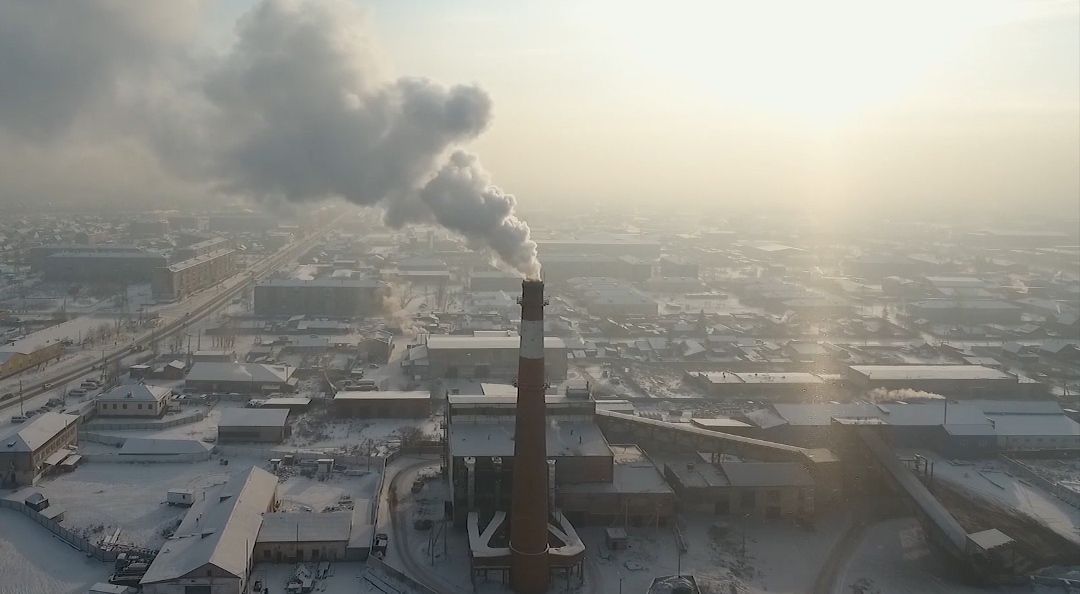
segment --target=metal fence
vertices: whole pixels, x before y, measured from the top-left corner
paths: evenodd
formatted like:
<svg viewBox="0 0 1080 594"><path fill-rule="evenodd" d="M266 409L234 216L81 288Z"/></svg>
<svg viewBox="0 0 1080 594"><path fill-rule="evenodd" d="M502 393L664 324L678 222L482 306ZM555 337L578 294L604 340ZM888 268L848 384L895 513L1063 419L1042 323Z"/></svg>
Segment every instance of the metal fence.
<svg viewBox="0 0 1080 594"><path fill-rule="evenodd" d="M1073 507L1080 509L1080 492L1070 489L1059 483L1050 480L1040 475L1032 468L1018 459L1005 455L1001 455L1001 459L1014 471L1037 485Z"/></svg>
<svg viewBox="0 0 1080 594"><path fill-rule="evenodd" d="M163 429L196 422L204 420L208 412L200 410L186 416L165 420L161 420L142 422L112 423L95 421L87 425L88 429L99 430L152 430Z"/></svg>

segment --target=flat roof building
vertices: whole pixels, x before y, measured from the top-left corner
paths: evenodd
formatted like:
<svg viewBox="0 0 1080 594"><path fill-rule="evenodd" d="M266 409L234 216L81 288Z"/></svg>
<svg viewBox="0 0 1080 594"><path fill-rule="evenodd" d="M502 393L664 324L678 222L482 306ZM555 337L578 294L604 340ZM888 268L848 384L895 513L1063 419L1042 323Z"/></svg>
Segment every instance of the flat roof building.
<svg viewBox="0 0 1080 594"><path fill-rule="evenodd" d="M977 365L855 365L848 368L848 380L855 388L864 390L881 389L889 390L908 389L923 391L950 397L962 397L973 398L997 396L1020 396L1022 390L1031 389L1021 387L1018 377L995 368Z"/></svg>
<svg viewBox="0 0 1080 594"><path fill-rule="evenodd" d="M218 442L224 443L233 442L259 442L280 443L288 434L288 427L286 423L289 413L289 409L243 408L228 408L223 411L218 422Z"/></svg>
<svg viewBox="0 0 1080 594"><path fill-rule="evenodd" d="M292 279L274 279L262 281L256 285L254 295L254 309L256 314L262 316L304 315L340 317L347 318L369 316L380 312L388 289L384 283L371 279L339 279L306 280Z"/></svg>
<svg viewBox="0 0 1080 594"><path fill-rule="evenodd" d="M250 394L280 392L293 392L296 382L294 376L295 368L285 365L274 365L249 363L195 362L186 377L184 386L206 392Z"/></svg>
<svg viewBox="0 0 1080 594"><path fill-rule="evenodd" d="M418 418L427 417L431 411L431 394L426 391L338 391L333 398L333 407L336 414L340 416L372 418Z"/></svg>
<svg viewBox="0 0 1080 594"><path fill-rule="evenodd" d="M499 336L469 336L429 335L425 346L427 356L423 373L428 378L473 378L477 379L496 378L510 379L516 376L518 365L518 350L520 339L515 333L506 333ZM544 337L545 373L549 380L564 380L567 373L566 343L560 337Z"/></svg>

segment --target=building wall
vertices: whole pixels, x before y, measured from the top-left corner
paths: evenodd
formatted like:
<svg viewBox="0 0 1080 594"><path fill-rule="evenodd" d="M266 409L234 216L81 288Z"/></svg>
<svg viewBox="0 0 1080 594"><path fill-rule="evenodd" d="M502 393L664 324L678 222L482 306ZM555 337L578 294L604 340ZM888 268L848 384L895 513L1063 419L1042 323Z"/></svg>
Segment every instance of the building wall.
<svg viewBox="0 0 1080 594"><path fill-rule="evenodd" d="M564 493L556 492L556 503L574 525L622 526L626 524L633 526L666 526L675 512L675 499L672 493L635 493L631 494L602 492L590 493Z"/></svg>
<svg viewBox="0 0 1080 594"><path fill-rule="evenodd" d="M254 394L278 392L291 392L293 387L286 383L278 382L274 383L268 382L233 381L203 381L187 379L185 383L185 387L208 393L225 393Z"/></svg>
<svg viewBox="0 0 1080 594"><path fill-rule="evenodd" d="M55 342L44 346L30 353L17 353L6 361L0 367L0 378L6 377L36 366L51 360L60 358L64 353L64 344L60 342Z"/></svg>
<svg viewBox="0 0 1080 594"><path fill-rule="evenodd" d="M123 282L151 281L155 270L166 266L167 261L164 256L149 254L119 256L57 253L45 259L43 267L46 279L58 281Z"/></svg>
<svg viewBox="0 0 1080 594"><path fill-rule="evenodd" d="M218 426L218 443L241 442L255 442L278 443L284 440L286 433L286 427L236 427Z"/></svg>
<svg viewBox="0 0 1080 594"><path fill-rule="evenodd" d="M333 541L329 542L286 542L270 543L256 542L253 557L256 562L285 563L320 561L337 561L346 559L346 553L347 541Z"/></svg>
<svg viewBox="0 0 1080 594"><path fill-rule="evenodd" d="M430 414L431 404L430 400L409 399L405 400L389 399L385 400L335 400L333 406L335 413L340 416L349 417L382 418L414 418L425 417Z"/></svg>
<svg viewBox="0 0 1080 594"><path fill-rule="evenodd" d="M160 417L166 412L167 397L154 402L136 401L125 399L97 399L96 406L98 416L121 417Z"/></svg>
<svg viewBox="0 0 1080 594"><path fill-rule="evenodd" d="M189 586L195 588L202 586L209 587L209 594L242 594L245 580L229 575L222 570L208 570L216 575L204 577L187 577L160 583L143 585L142 594L192 594L198 590L188 590Z"/></svg>
<svg viewBox="0 0 1080 594"><path fill-rule="evenodd" d="M801 513L812 514L814 510L813 487L685 487L672 475L668 473L668 478L679 497L680 504L684 509L702 512L710 512L720 515L750 515L762 518L790 517Z"/></svg>
<svg viewBox="0 0 1080 594"><path fill-rule="evenodd" d="M152 286L155 297L168 300L181 299L195 292L212 286L232 276L236 271L236 252L228 248L215 255L211 255L200 261L192 264L188 261L180 262L170 267L165 267L155 270Z"/></svg>

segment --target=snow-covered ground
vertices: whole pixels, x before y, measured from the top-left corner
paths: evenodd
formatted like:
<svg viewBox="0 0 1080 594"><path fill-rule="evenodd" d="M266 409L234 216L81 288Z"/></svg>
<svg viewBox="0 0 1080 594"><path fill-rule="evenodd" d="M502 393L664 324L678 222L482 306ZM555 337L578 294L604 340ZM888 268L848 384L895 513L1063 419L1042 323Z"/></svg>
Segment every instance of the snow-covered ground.
<svg viewBox="0 0 1080 594"><path fill-rule="evenodd" d="M230 456L228 466L221 465L218 458L195 463L85 463L72 473L60 475L42 484L52 503L66 509L64 525L72 530L84 530L93 535L102 535L118 527L122 529L120 542L155 548L164 542L163 530L174 527L183 516L185 509L165 504L167 490L175 488L199 489L224 481L229 474L252 465L266 467L266 459ZM346 476L335 474L324 482L291 473L280 480L277 495L287 509L320 512L337 504L343 495L349 494L354 500L374 498L379 479L377 471L361 476Z"/></svg>
<svg viewBox="0 0 1080 594"><path fill-rule="evenodd" d="M880 522L867 527L856 549L839 571L832 594L881 594L904 593L937 594L1014 594L1035 592L1029 587L977 587L966 584L950 573L944 559L932 553L926 542L922 529L914 518L901 518Z"/></svg>
<svg viewBox="0 0 1080 594"><path fill-rule="evenodd" d="M111 566L89 558L58 539L45 529L21 514L7 509L0 509L0 594L84 594L94 583L107 580Z"/></svg>
<svg viewBox="0 0 1080 594"><path fill-rule="evenodd" d="M1073 507L1029 481L1011 473L1006 465L996 460L981 460L970 463L955 463L929 452L919 452L935 461L934 480L942 480L1006 508L1013 509L1038 521L1062 536L1074 542L1080 543L1080 509Z"/></svg>
<svg viewBox="0 0 1080 594"><path fill-rule="evenodd" d="M325 579L320 579L316 582L315 591L324 594L411 594L412 590L400 582L381 572L370 568L364 563L332 563L330 567L330 576ZM292 564L257 564L252 573L252 583L260 581L263 587L268 589L269 594L284 594L287 583L296 574L298 567ZM309 568L313 568L312 564L305 564Z"/></svg>

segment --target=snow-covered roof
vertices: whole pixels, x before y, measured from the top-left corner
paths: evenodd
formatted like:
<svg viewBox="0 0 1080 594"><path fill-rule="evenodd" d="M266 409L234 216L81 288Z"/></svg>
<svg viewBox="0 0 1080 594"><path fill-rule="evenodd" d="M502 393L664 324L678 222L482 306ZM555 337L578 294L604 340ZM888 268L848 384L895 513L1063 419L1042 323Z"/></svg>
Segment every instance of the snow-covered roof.
<svg viewBox="0 0 1080 594"><path fill-rule="evenodd" d="M286 365L272 365L249 363L206 362L196 362L192 367L186 378L188 381L219 382L283 383L288 381L294 372L294 368Z"/></svg>
<svg viewBox="0 0 1080 594"><path fill-rule="evenodd" d="M52 412L47 412L40 415L23 425L17 426L0 439L0 451L7 452L32 452L43 446L51 439L68 427L78 421L79 416Z"/></svg>
<svg viewBox="0 0 1080 594"><path fill-rule="evenodd" d="M448 335L431 335L427 340L428 351L452 350L456 349L463 350L498 349L518 349L521 338L517 336L470 336ZM544 337L544 345L546 349L564 349L566 345L562 338L555 337Z"/></svg>
<svg viewBox="0 0 1080 594"><path fill-rule="evenodd" d="M140 583L145 584L166 582L181 578L207 565L212 565L238 577L246 576L251 554L263 521L263 513L272 507L277 485L277 477L255 466L231 475L226 483L207 489L189 510L172 537L167 540Z"/></svg>
<svg viewBox="0 0 1080 594"><path fill-rule="evenodd" d="M807 470L801 464L786 462L722 462L718 465L729 480L731 485L737 487L770 487L793 486L813 486L813 480Z"/></svg>
<svg viewBox="0 0 1080 594"><path fill-rule="evenodd" d="M113 388L100 396L98 400L129 400L143 402L155 402L168 397L171 393L171 389L164 387L141 384L128 384L126 385L120 385Z"/></svg>
<svg viewBox="0 0 1080 594"><path fill-rule="evenodd" d="M496 456L511 457L514 453L514 438L515 422L512 416L490 417L483 421L464 421L451 423L449 434L451 456L466 456ZM546 448L548 457L585 456L595 456L610 457L612 453L603 435L595 423L581 420L566 420L550 417L546 421Z"/></svg>
<svg viewBox="0 0 1080 594"><path fill-rule="evenodd" d="M850 367L853 372L871 381L968 380L1005 380L1016 379L1012 376L997 369L975 365L855 365Z"/></svg>

